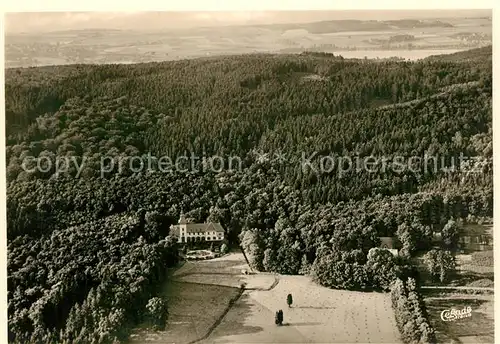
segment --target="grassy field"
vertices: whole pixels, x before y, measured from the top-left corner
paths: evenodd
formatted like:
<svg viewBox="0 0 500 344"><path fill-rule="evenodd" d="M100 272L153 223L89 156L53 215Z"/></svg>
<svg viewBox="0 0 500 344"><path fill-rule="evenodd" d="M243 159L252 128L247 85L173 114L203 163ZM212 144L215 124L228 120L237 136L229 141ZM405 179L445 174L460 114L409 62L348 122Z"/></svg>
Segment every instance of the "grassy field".
<svg viewBox="0 0 500 344"><path fill-rule="evenodd" d="M306 276L277 276L273 274L261 273L243 275L242 270L249 269L241 253L232 253L226 256L206 261L189 261L174 272L171 279L165 286L162 295L169 303L170 316L164 331L155 331L145 328L136 328L130 339L131 343L166 343L186 344L201 339L201 343L354 343L396 343L400 342L388 294L352 292L328 289L315 284ZM274 323L274 314L279 309L283 309L285 326L278 327ZM289 292L294 296L294 303L291 309L287 307L286 296ZM240 297L240 287L243 283L246 289ZM231 300L238 298L236 302L230 307Z"/></svg>
<svg viewBox="0 0 500 344"><path fill-rule="evenodd" d="M453 280L447 284L456 286L483 287L494 287L494 281L493 251L484 251L480 252L476 252L471 255L456 255L457 272ZM477 257L488 257L489 255L491 259L480 259Z"/></svg>
<svg viewBox="0 0 500 344"><path fill-rule="evenodd" d="M201 337L206 334L208 330L217 320L227 307L231 299L237 296L239 289L225 286L209 285L176 281L168 283L164 291L161 296L168 300L169 306L169 314L168 325L164 331L152 331L146 328L139 328L134 331L130 338L130 343L188 343Z"/></svg>
<svg viewBox="0 0 500 344"><path fill-rule="evenodd" d="M262 273L250 275L241 274L243 270L250 270L241 253L233 253L216 259L201 261L187 261L180 269L175 272L173 276L175 280L186 282L226 286L238 288L243 284L249 289L267 289L274 283L275 279L274 275Z"/></svg>
<svg viewBox="0 0 500 344"><path fill-rule="evenodd" d="M485 251L481 252L474 253L470 255L456 255L457 269L462 272L467 273L467 272L483 275L489 275L493 276L494 270L493 259L493 251ZM487 258L490 254L491 261L489 263Z"/></svg>
<svg viewBox="0 0 500 344"><path fill-rule="evenodd" d="M129 343L156 343L160 344L189 343L205 336L221 317L229 306L231 300L237 297L240 293L240 284L245 284L248 288L259 289L265 289L271 287L275 281L275 277L269 274L255 275L243 275L242 270L248 268L241 253L234 253L216 259L201 261L187 261L179 268L173 272L171 277L164 287L160 296L168 301L169 309L169 317L165 331L154 331L144 326L138 326L130 337Z"/></svg>
<svg viewBox="0 0 500 344"><path fill-rule="evenodd" d="M400 342L388 294L367 293L333 290L316 285L308 277L300 276L280 276L276 287L268 291L246 291L236 304L230 310L221 323L203 343L363 343L396 343ZM274 313L280 309L284 310L284 326L280 327L274 324ZM286 296L289 293L293 294L294 303L290 309L286 303Z"/></svg>
<svg viewBox="0 0 500 344"><path fill-rule="evenodd" d="M190 343L196 341L203 344L272 343L400 343L389 295L381 293L368 293L334 290L318 286L304 276L279 276L263 273L244 275L241 270L249 269L241 253L232 253L226 256L206 261L189 261L173 273L172 280L166 284L162 296L169 301L170 316L165 331L155 331L144 328L136 329L130 339L130 343ZM425 290L424 295L431 323L436 330L438 343L493 343L493 295L479 294L480 295L434 290ZM440 315L443 310L452 308L461 309L467 306L472 308L472 317L450 322L442 321ZM284 326L275 326L274 321L275 312L280 309L284 310ZM286 296L290 292L293 296L294 302L290 309L286 303ZM243 283L247 288L241 295L239 288ZM236 300L231 306L231 300Z"/></svg>
<svg viewBox="0 0 500 344"><path fill-rule="evenodd" d="M494 295L471 295L452 292L432 291L425 291L424 296L426 305L431 323L435 330L438 343L494 343L494 308L493 304L494 300ZM446 322L441 319L441 311L453 308L460 310L468 306L472 307L472 313L471 317Z"/></svg>

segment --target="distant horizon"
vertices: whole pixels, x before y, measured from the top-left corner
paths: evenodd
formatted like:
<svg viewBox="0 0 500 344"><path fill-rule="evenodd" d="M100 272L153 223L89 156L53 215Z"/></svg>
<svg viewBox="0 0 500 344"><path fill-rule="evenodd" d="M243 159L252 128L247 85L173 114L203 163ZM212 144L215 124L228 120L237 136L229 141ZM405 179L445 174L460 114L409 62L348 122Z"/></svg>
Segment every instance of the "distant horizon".
<svg viewBox="0 0 500 344"><path fill-rule="evenodd" d="M492 10L477 9L463 10L447 10L343 10L321 11L237 11L192 12L188 11L178 12L171 11L153 12L15 12L5 13L5 34L22 34L45 33L70 30L125 30L144 31L211 27L281 24L294 23L307 23L334 20L374 20L381 21L388 20L465 18L492 17Z"/></svg>

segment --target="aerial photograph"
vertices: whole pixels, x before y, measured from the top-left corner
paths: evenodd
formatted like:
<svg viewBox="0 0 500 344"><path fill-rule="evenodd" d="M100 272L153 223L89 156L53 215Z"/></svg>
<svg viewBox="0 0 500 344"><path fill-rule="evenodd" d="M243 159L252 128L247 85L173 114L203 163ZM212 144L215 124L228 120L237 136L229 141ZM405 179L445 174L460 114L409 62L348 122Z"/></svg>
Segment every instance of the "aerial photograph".
<svg viewBox="0 0 500 344"><path fill-rule="evenodd" d="M391 10L152 12L9 12L4 17L6 227L8 326L8 343L59 344L203 344L320 343L447 344L494 343L492 35L492 10Z"/></svg>

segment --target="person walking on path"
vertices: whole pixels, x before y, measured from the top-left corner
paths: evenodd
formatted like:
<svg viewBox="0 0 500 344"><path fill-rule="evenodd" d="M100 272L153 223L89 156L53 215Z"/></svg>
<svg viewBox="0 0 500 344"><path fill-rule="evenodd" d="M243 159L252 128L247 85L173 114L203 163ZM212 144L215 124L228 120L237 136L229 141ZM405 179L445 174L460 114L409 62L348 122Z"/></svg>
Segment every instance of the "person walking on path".
<svg viewBox="0 0 500 344"><path fill-rule="evenodd" d="M276 312L275 317L275 324L281 326L283 322L283 312L284 311L280 310Z"/></svg>

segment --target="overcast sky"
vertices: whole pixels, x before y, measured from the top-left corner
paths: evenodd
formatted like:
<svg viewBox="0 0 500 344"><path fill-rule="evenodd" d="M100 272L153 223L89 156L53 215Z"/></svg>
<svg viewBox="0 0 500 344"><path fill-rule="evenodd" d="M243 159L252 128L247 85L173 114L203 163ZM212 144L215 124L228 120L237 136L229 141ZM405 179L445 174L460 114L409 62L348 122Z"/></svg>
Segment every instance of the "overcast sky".
<svg viewBox="0 0 500 344"><path fill-rule="evenodd" d="M383 20L392 19L419 18L471 17L486 16L491 16L491 11L487 10L412 10L388 11L365 10L361 11L289 11L259 12L255 11L249 12L44 12L22 13L6 13L5 18L5 33L30 32L42 32L73 29L101 28L110 29L136 29L151 30L208 26L254 24L291 23L341 19Z"/></svg>

